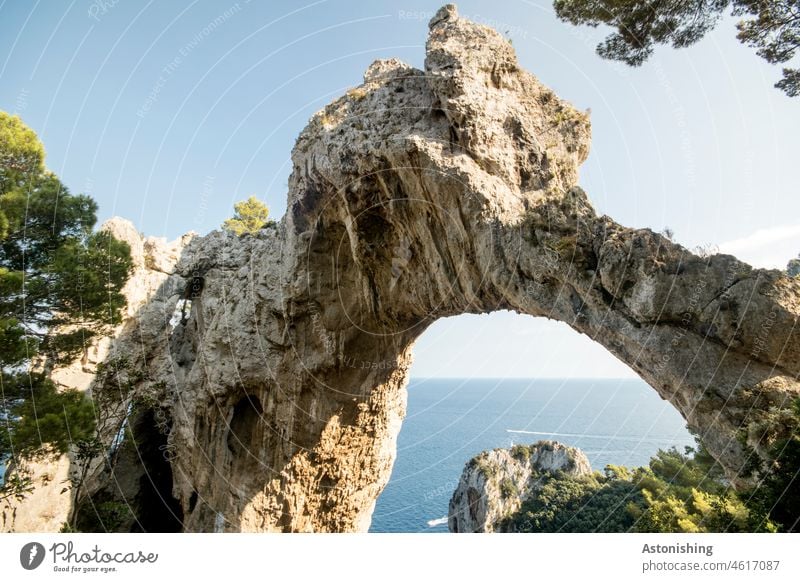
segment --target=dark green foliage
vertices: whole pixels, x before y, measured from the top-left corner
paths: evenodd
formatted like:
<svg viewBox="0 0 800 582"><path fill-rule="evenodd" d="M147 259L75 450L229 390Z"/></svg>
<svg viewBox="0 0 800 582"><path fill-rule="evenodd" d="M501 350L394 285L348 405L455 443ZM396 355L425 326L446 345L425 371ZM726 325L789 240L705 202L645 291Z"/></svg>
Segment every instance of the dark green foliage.
<svg viewBox="0 0 800 582"><path fill-rule="evenodd" d="M45 153L42 145L35 133L23 123L19 117L0 112L0 192L5 192L16 186L24 184L29 176L36 175L42 171ZM6 219L0 211L0 239L5 235Z"/></svg>
<svg viewBox="0 0 800 582"><path fill-rule="evenodd" d="M509 520L504 529L521 532L623 532L630 531L634 523L634 518L625 510L630 503L643 503L640 493L631 482L596 475L578 479L560 476L546 477L544 484L538 494L524 502L519 511Z"/></svg>
<svg viewBox="0 0 800 582"><path fill-rule="evenodd" d="M800 69L784 68L782 70L783 78L775 84L775 87L782 90L790 97L797 97L800 93Z"/></svg>
<svg viewBox="0 0 800 582"><path fill-rule="evenodd" d="M488 462L486 457L483 453L477 457L473 458L471 462L483 474L484 478L489 479L494 479L497 475L498 470L496 466L492 463Z"/></svg>
<svg viewBox="0 0 800 582"><path fill-rule="evenodd" d="M585 24L596 26L601 23L615 27L617 32L608 36L597 48L598 53L605 58L621 60L630 65L640 65L652 54L654 45L670 43L675 47L684 47L696 42L718 22L722 12L729 5L729 0L714 0L707 2L702 0L651 2L620 0L555 0L554 5L558 17L573 24Z"/></svg>
<svg viewBox="0 0 800 582"><path fill-rule="evenodd" d="M511 455L515 458L522 460L526 460L530 459L531 455L531 447L524 445L514 445L511 450Z"/></svg>
<svg viewBox="0 0 800 582"><path fill-rule="evenodd" d="M18 469L11 472L7 472L3 478L2 487L0 487L0 501L15 498L13 499L21 500L34 489L33 482L29 472L21 469Z"/></svg>
<svg viewBox="0 0 800 582"><path fill-rule="evenodd" d="M111 500L101 501L92 503L89 499L83 502L91 507L84 507L75 523L69 524L65 523L60 531L64 533L85 532L119 532L123 526L128 525L135 518L130 505L121 501Z"/></svg>
<svg viewBox="0 0 800 582"><path fill-rule="evenodd" d="M513 481L509 478L504 478L500 485L501 495L505 498L511 498L519 495L519 491Z"/></svg>
<svg viewBox="0 0 800 582"><path fill-rule="evenodd" d="M0 327L0 343L11 345L14 341L19 349L4 351L0 361L3 365L15 365L21 363L20 350L26 353L24 359L30 359L32 350L43 350L53 358L73 356L86 340L108 326L119 322L124 299L120 291L130 273L131 261L127 244L116 240L107 233L91 232L96 220L96 204L86 196L74 196L51 174L46 173L32 180L29 190L16 189L0 194L0 210L8 220L7 234L0 242ZM62 327L67 325L73 326L68 333ZM28 346L27 352L22 347L26 341Z"/></svg>
<svg viewBox="0 0 800 582"><path fill-rule="evenodd" d="M0 206L8 221L8 231L2 242L2 265L13 270L22 270L24 265L29 269L42 269L50 263L50 254L69 240L80 240L90 233L96 220L97 205L91 198L82 195L73 196L54 174L45 171L22 184L4 192L0 198Z"/></svg>
<svg viewBox="0 0 800 582"><path fill-rule="evenodd" d="M91 441L95 436L95 414L92 404L79 392L72 390L59 391L44 375L30 371L34 362L58 363L73 359L93 336L106 331L120 320L125 301L121 291L132 268L128 245L113 238L107 233L94 232L97 204L88 196L72 195L56 176L44 168L44 149L35 134L19 118L0 111L0 380L0 460L11 459L18 473L23 467L22 459L47 451L65 452L71 444ZM25 494L27 490L22 481L16 486L12 474L0 493L0 498Z"/></svg>
<svg viewBox="0 0 800 582"><path fill-rule="evenodd" d="M779 526L780 531L795 532L800 531L800 398L796 398L792 404L792 416L782 438L778 439L770 448L769 453L773 461L767 474L753 490L743 495L747 504L755 513L765 515Z"/></svg>
<svg viewBox="0 0 800 582"><path fill-rule="evenodd" d="M768 475L753 492L752 496L748 500L748 505L757 511L769 516L771 520L779 525L780 531L793 532L800 531L800 476L797 471L800 466L800 439L796 436L786 442L781 452L780 461L776 462L773 472Z"/></svg>
<svg viewBox="0 0 800 582"><path fill-rule="evenodd" d="M559 475L545 477L541 490L524 502L519 511L506 520L503 529L526 532L716 532L776 531L776 524L767 517L767 510L756 501L747 504L724 480L721 466L699 445L697 451L688 447L685 454L675 450L659 451L648 467L630 468L608 465L604 473L578 479ZM771 482L759 490L768 501L777 499L776 492L790 490L790 474L771 478ZM788 496L794 502L783 502L782 511L788 515L798 516L796 496ZM780 512L773 512L772 517L776 521Z"/></svg>
<svg viewBox="0 0 800 582"><path fill-rule="evenodd" d="M757 54L772 64L786 63L792 59L800 45L800 0L733 0L733 14L750 17L738 23L737 27L739 31L737 38L742 42L756 49ZM774 85L790 96L798 96L800 92L800 69L783 68L783 79Z"/></svg>
<svg viewBox="0 0 800 582"><path fill-rule="evenodd" d="M717 24L729 5L734 15L746 17L738 23L738 37L740 41L756 49L759 56L774 64L789 62L800 45L800 2L796 0L673 0L653 2L622 0L554 0L554 7L559 18L573 24L595 26L605 24L617 29L596 48L601 57L622 61L633 66L641 65L653 52L655 45L670 44L675 48L685 47L695 43ZM800 70L783 68L783 79L775 85L789 96L797 96L800 91Z"/></svg>
<svg viewBox="0 0 800 582"><path fill-rule="evenodd" d="M6 375L3 379L3 391L4 401L0 405L12 420L10 430L0 430L0 456L29 456L37 452L47 443L54 451L65 452L70 443L89 438L93 435L95 422L94 410L90 401L84 398L83 394L75 390L66 390L58 392L50 380L39 374Z"/></svg>
<svg viewBox="0 0 800 582"><path fill-rule="evenodd" d="M661 484L667 484L670 493L684 499L690 499L693 489L700 489L709 493L720 494L728 489L720 482L724 475L723 469L699 443L696 450L689 447L682 454L674 448L665 451L660 449L650 461L649 466L654 478Z"/></svg>
<svg viewBox="0 0 800 582"><path fill-rule="evenodd" d="M636 531L649 532L740 532L768 530L773 526L764 520L762 527L755 523L754 514L747 509L734 490L724 482L722 468L700 445L696 451L688 447L684 455L673 448L667 451L659 451L647 468L638 468L631 473L631 480L641 491L645 500L644 507L630 507L629 510L636 519Z"/></svg>

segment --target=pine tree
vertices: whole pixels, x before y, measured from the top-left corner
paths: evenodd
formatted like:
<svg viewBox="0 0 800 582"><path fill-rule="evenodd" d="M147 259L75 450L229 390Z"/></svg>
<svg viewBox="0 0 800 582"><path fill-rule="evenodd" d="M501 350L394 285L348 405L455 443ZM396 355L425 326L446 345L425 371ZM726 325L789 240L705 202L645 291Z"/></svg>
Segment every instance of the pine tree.
<svg viewBox="0 0 800 582"><path fill-rule="evenodd" d="M35 454L47 447L63 452L72 444L93 434L94 413L90 402L74 390L58 391L45 374L31 372L31 365L39 358L53 363L69 361L79 353L88 340L120 322L125 300L121 292L132 266L128 245L103 232L95 232L97 205L89 196L72 195L61 181L44 167L44 149L36 134L17 117L0 111L0 389L0 463L10 458L13 462ZM19 488L9 493L11 482L0 491L0 498L19 493Z"/></svg>
<svg viewBox="0 0 800 582"><path fill-rule="evenodd" d="M617 29L596 47L601 57L622 61L633 66L641 65L652 53L656 44L670 44L676 48L685 47L695 43L718 24L726 10L730 7L733 15L744 17L737 25L738 31L737 38L743 43L756 49L757 54L772 64L789 63L800 46L800 2L795 0L669 0L654 2L634 0L554 0L556 15L563 20L576 25L587 25L595 27L603 23ZM790 96L800 96L800 69L784 67L783 78L774 85Z"/></svg>
<svg viewBox="0 0 800 582"><path fill-rule="evenodd" d="M254 196L250 196L247 200L236 203L234 206L235 213L233 218L227 219L223 224L222 228L239 236L246 234L255 234L272 222L268 220L269 212L268 207Z"/></svg>

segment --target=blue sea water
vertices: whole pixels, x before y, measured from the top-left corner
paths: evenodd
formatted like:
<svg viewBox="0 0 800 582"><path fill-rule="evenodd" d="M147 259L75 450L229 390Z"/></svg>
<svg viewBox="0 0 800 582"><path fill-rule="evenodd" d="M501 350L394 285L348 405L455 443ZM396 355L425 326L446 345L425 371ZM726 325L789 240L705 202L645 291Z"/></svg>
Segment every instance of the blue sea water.
<svg viewBox="0 0 800 582"><path fill-rule="evenodd" d="M398 452L391 479L376 503L370 532L447 532L446 518L449 500L466 462L483 450L550 439L581 448L597 470L608 464L644 465L659 448L682 447L695 444L680 415L642 380L528 379L411 379L408 389L408 412L398 439Z"/></svg>

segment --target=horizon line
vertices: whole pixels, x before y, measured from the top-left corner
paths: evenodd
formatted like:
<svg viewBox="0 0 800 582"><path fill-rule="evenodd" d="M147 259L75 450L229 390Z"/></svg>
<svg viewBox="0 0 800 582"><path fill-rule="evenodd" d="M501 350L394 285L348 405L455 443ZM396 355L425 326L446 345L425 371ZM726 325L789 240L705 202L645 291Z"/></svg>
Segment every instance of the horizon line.
<svg viewBox="0 0 800 582"><path fill-rule="evenodd" d="M639 380L645 382L642 378L626 376L624 377L594 377L588 376L584 377L534 376L410 376L409 379L420 380L436 380L440 379L445 380L613 380L617 381L622 380Z"/></svg>

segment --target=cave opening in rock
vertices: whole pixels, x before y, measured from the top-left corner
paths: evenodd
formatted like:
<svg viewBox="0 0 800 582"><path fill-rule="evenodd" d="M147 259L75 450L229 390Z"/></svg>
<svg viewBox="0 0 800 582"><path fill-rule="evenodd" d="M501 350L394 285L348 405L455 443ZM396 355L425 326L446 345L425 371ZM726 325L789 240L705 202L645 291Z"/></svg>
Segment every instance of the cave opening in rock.
<svg viewBox="0 0 800 582"><path fill-rule="evenodd" d="M262 404L258 397L251 395L245 395L234 405L230 422L227 443L232 465L238 471L257 470L259 466L259 458L261 435L261 420L263 412Z"/></svg>
<svg viewBox="0 0 800 582"><path fill-rule="evenodd" d="M643 466L657 450L693 445L694 441L678 411L597 342L560 322L502 311L484 315L466 315L438 320L416 342L408 389L408 411L398 438L397 455L391 478L378 500L370 531L447 531L448 503L466 463L481 451L552 439L584 451L596 471L608 464Z"/></svg>
<svg viewBox="0 0 800 582"><path fill-rule="evenodd" d="M148 410L136 421L133 430L136 446L136 452L141 462L142 474L139 480L139 491L136 502L136 519L131 531L137 532L177 533L183 531L183 513L180 503L173 496L173 478L172 467L168 459L169 448L166 435L158 428L153 410Z"/></svg>

